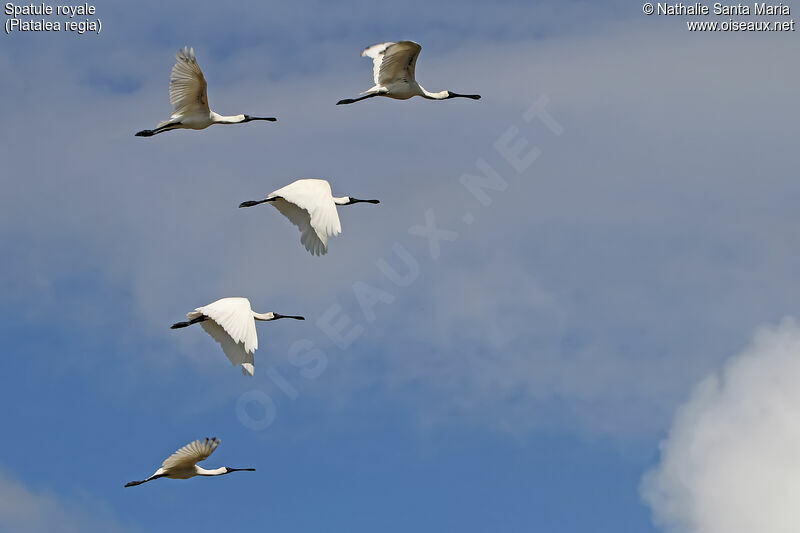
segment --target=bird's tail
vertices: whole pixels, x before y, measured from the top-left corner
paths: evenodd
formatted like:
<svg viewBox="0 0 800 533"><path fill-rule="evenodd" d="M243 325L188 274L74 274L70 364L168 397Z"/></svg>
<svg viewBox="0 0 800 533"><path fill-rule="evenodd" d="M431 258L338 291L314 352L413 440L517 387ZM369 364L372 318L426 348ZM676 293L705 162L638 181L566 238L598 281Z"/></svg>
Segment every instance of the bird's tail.
<svg viewBox="0 0 800 533"><path fill-rule="evenodd" d="M359 96L380 94L388 92L385 88L379 85L375 85L369 89L360 93L359 92Z"/></svg>

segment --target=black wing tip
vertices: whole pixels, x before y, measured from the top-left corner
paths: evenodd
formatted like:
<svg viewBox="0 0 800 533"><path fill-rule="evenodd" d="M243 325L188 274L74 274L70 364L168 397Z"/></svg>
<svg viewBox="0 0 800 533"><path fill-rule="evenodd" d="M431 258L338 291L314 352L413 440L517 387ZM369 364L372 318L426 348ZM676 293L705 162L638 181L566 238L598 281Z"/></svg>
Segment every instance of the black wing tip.
<svg viewBox="0 0 800 533"><path fill-rule="evenodd" d="M135 134L135 136L142 137L149 137L154 135L154 134L153 130L141 130Z"/></svg>

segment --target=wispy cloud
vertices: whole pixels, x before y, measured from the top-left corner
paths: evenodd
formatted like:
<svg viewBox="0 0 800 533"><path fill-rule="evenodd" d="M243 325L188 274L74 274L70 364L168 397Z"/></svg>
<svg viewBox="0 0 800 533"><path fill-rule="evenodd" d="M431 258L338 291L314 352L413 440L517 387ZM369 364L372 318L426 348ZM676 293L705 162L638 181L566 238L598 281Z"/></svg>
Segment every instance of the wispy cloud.
<svg viewBox="0 0 800 533"><path fill-rule="evenodd" d="M86 495L68 496L58 495L48 490L30 488L0 470L0 530L31 533L47 533L55 531L66 533L87 533L91 532L130 533L138 530L121 524L107 506L96 498Z"/></svg>
<svg viewBox="0 0 800 533"><path fill-rule="evenodd" d="M294 374L295 385L329 398L348 398L351 380L398 392L396 402L419 398L413 409L423 418L455 412L516 428L550 414L561 425L599 428L607 432L660 431L674 402L729 350L737 331L786 312L800 294L791 288L797 259L789 253L798 213L789 202L792 121L766 121L763 116L793 116L782 102L799 77L792 69L774 71L762 57L789 64L792 50L763 35L745 43L723 35L695 48L660 30L647 35L620 24L615 31L515 41L487 37L450 47L426 41L416 74L430 87L484 93L481 102L373 101L343 109L334 101L361 89L369 78L370 64L358 57L359 47L343 38L303 43L304 55L326 58L317 70L290 71L292 59L263 41L242 45L229 57L210 44L192 42L209 81L209 100L219 111L277 114L278 123L171 133L147 141L131 135L168 115L167 87L173 45L148 45L139 51L113 39L102 53L66 55L61 62L43 56L15 65L16 59L0 55L0 67L21 72L6 89L17 103L0 126L8 152L6 188L0 199L0 238L8 250L6 303L27 322L49 320L53 309L81 335L110 337L110 350L130 353L131 374L147 376L152 368L199 366L203 375L230 370L213 343L188 331L179 336L167 328L190 309L228 295L250 296L254 306L307 314L304 336L320 313L336 302L367 326L367 333L310 385ZM328 177L337 193L381 198L379 208L342 210L343 235L332 240L330 254L320 260L306 256L294 228L267 206L244 214L236 205L301 177ZM374 261L391 256L394 241L403 242L420 261L420 280L409 288L390 288ZM491 191L493 205L484 207L458 182L462 173L474 173L477 156L493 164L510 185L503 191ZM523 175L504 162L492 145L511 125L543 154ZM432 263L425 239L408 233L409 226L424 224L426 209L434 209L439 226L460 233L458 240L441 242L441 256ZM351 292L357 281L395 292L391 307L376 307L376 320L367 324ZM263 332L270 341L256 359L289 365L283 355L301 327L272 327ZM541 124L522 124L519 116L543 93L565 133L556 137ZM142 85L131 94L105 82L129 77ZM115 359L90 350L85 359L116 365ZM46 127L27 115L32 108L38 116L59 116ZM755 143L772 143L774 152L750 153ZM285 67L292 73L278 80L268 71ZM465 210L477 215L473 225L462 223ZM56 98L50 78L61 79ZM759 100L760 109L748 104L747 95ZM742 79L741 64L754 74Z"/></svg>

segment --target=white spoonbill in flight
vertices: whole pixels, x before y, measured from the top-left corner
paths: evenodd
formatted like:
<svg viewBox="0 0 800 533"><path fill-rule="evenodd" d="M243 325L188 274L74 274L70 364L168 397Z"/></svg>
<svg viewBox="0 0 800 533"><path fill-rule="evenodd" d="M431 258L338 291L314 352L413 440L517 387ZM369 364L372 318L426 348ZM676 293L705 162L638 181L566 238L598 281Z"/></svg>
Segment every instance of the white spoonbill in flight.
<svg viewBox="0 0 800 533"><path fill-rule="evenodd" d="M208 458L220 443L220 440L215 438L194 441L184 446L175 452L162 463L162 467L149 477L141 481L134 481L127 483L124 487L136 486L159 478L166 477L174 479L187 479L197 476L216 476L238 471L255 471L255 468L238 468L222 467L212 470L208 470L195 464Z"/></svg>
<svg viewBox="0 0 800 533"><path fill-rule="evenodd" d="M207 95L207 83L195 57L193 48L185 47L176 53L177 61L172 69L169 89L170 101L174 108L170 119L159 123L155 129L138 131L135 135L146 137L174 129L203 129L213 124L236 124L259 120L270 121L277 121L275 117L254 117L244 114L225 116L210 110Z"/></svg>
<svg viewBox="0 0 800 533"><path fill-rule="evenodd" d="M374 86L361 94L358 98L340 100L336 105L349 104L376 96L383 96L403 100L416 96L434 100L442 100L454 98L461 98L480 99L481 95L460 94L450 91L430 92L423 88L415 79L415 65L422 46L412 41L388 42L367 47L360 56L373 58Z"/></svg>
<svg viewBox="0 0 800 533"><path fill-rule="evenodd" d="M301 242L312 255L323 255L327 253L328 237L337 235L341 233L341 226L336 205L349 205L362 202L378 204L380 200L362 200L348 196L340 197L333 197L329 182L322 179L300 179L269 194L266 199L258 201L248 201L241 203L239 207L250 207L268 202L274 206L301 231Z"/></svg>
<svg viewBox="0 0 800 533"><path fill-rule="evenodd" d="M300 320L306 320L301 316L282 315L273 312L257 313L252 310L248 299L241 297L229 297L221 299L202 307L197 308L186 315L189 320L172 324L171 329L183 328L197 323L220 344L224 352L234 366L241 365L243 374L252 376L254 372L254 353L258 346L258 342L255 321L269 321L285 318Z"/></svg>

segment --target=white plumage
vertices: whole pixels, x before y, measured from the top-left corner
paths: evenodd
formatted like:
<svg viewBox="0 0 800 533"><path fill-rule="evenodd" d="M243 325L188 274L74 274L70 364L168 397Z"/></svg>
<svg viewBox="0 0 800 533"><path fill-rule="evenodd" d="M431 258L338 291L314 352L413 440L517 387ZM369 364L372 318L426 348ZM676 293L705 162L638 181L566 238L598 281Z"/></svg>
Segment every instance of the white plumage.
<svg viewBox="0 0 800 533"><path fill-rule="evenodd" d="M155 129L138 131L135 136L143 136L147 137L174 129L203 129L213 124L233 124L244 123L256 120L275 121L275 117L254 117L244 114L229 116L220 115L210 110L207 95L207 83L196 59L193 48L185 47L176 54L177 61L172 69L169 90L170 102L173 107L173 112L169 120L160 122Z"/></svg>
<svg viewBox="0 0 800 533"><path fill-rule="evenodd" d="M384 96L404 100L417 95L427 99L440 100L460 97L474 99L480 99L480 95L468 95L455 93L451 91L430 92L423 88L415 79L415 67L421 47L418 43L411 41L389 42L374 45L367 48L361 53L362 57L370 57L373 61L373 72L374 86L361 94L359 98L339 100L336 105L352 103L376 96Z"/></svg>
<svg viewBox="0 0 800 533"><path fill-rule="evenodd" d="M208 105L207 92L207 83L195 57L194 50L185 48L176 54L176 62L171 71L169 92L170 103L173 107L173 116L190 115L197 113L203 113L208 114L210 110Z"/></svg>
<svg viewBox="0 0 800 533"><path fill-rule="evenodd" d="M254 375L254 353L258 346L258 342L254 316L249 301L245 298L225 298L198 308L186 315L190 320L205 316L211 319L200 322L202 328L220 344L224 352L234 366L242 366L243 374Z"/></svg>
<svg viewBox="0 0 800 533"><path fill-rule="evenodd" d="M180 448L162 462L162 468L169 470L179 470L193 466L197 463L206 459L214 452L221 441L215 438L194 441Z"/></svg>
<svg viewBox="0 0 800 533"><path fill-rule="evenodd" d="M182 328L199 322L204 330L221 345L223 351L234 366L241 366L243 374L252 376L254 372L254 353L258 346L258 340L255 324L255 320L268 321L284 318L291 318L299 320L305 320L300 316L281 315L273 312L263 313L254 312L248 299L241 297L228 297L216 301L205 306L199 307L187 314L188 322L179 322L171 326L172 329Z"/></svg>
<svg viewBox="0 0 800 533"><path fill-rule="evenodd" d="M418 43L411 41L402 41L398 43L389 42L373 45L362 51L361 57L370 57L373 61L373 77L375 86L387 86L398 80L414 80L416 62L422 47Z"/></svg>
<svg viewBox="0 0 800 533"><path fill-rule="evenodd" d="M227 474L236 471L254 471L254 468L240 468L221 467L210 471L196 464L206 459L216 450L221 441L216 438L206 438L202 440L196 440L179 449L162 462L162 466L151 476L141 481L134 481L127 483L125 487L135 486L158 478L165 477L176 479L186 479L197 476L214 476Z"/></svg>
<svg viewBox="0 0 800 533"><path fill-rule="evenodd" d="M267 202L271 203L301 231L301 242L312 255L323 255L327 253L328 243L328 237L337 235L341 233L341 226L336 205L349 205L362 202L378 204L379 200L361 200L347 196L343 197L334 197L329 183L322 179L301 179L270 193L265 200L244 202L238 207L250 207Z"/></svg>

